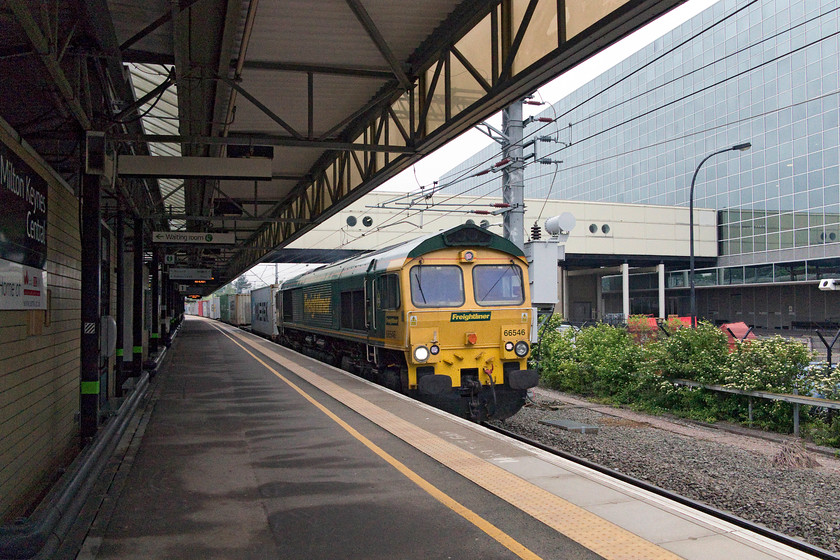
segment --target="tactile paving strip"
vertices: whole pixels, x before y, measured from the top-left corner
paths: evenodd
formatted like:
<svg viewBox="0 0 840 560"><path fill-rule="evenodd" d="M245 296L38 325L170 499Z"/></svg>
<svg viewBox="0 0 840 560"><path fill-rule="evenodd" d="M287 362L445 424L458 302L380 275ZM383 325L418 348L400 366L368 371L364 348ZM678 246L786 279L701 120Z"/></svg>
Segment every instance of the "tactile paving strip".
<svg viewBox="0 0 840 560"><path fill-rule="evenodd" d="M420 451L548 526L608 560L643 560L676 559L680 557L640 537L506 471L388 412L330 381L325 379L283 356L263 341L256 342L241 333L232 330L226 332L269 357L293 373Z"/></svg>

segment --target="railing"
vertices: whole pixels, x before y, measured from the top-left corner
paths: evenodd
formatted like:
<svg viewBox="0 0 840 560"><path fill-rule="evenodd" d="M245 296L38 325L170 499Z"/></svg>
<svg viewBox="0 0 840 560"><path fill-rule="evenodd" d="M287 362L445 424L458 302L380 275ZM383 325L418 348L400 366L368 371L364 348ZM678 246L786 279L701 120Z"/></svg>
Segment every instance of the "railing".
<svg viewBox="0 0 840 560"><path fill-rule="evenodd" d="M693 381L681 379L674 379L670 381L675 385L701 388L717 392L743 395L749 397L748 406L748 417L751 426L753 419L753 398L757 398L787 402L793 404L793 413L794 435L799 437L799 405L805 405L840 410L840 401L836 401L822 398L789 394L772 393L763 391L744 390L716 385L704 384Z"/></svg>

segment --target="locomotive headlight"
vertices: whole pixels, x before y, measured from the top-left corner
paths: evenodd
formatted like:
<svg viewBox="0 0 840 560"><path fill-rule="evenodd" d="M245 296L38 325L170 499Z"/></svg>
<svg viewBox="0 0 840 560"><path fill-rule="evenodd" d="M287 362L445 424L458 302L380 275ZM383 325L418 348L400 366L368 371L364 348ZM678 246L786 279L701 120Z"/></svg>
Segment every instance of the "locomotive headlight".
<svg viewBox="0 0 840 560"><path fill-rule="evenodd" d="M436 355L439 353L440 349L438 345L432 345L429 350L430 350L431 355Z"/></svg>
<svg viewBox="0 0 840 560"><path fill-rule="evenodd" d="M419 346L415 348L413 353L415 361L420 362L424 362L428 359L430 354L429 349L424 346Z"/></svg>
<svg viewBox="0 0 840 560"><path fill-rule="evenodd" d="M527 342L524 341L520 341L515 344L514 349L515 354L519 357L524 357L528 354L529 350L529 346Z"/></svg>
<svg viewBox="0 0 840 560"><path fill-rule="evenodd" d="M514 350L514 343L511 341L507 341L504 347L506 351L510 352Z"/></svg>

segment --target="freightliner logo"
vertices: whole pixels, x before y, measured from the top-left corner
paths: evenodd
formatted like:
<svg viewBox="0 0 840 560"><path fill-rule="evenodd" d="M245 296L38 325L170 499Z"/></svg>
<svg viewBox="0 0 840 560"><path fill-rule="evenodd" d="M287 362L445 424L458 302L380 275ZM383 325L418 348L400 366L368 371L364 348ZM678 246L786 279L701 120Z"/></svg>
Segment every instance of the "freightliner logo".
<svg viewBox="0 0 840 560"><path fill-rule="evenodd" d="M451 315L450 322L460 322L483 321L489 321L491 317L491 312L453 312Z"/></svg>

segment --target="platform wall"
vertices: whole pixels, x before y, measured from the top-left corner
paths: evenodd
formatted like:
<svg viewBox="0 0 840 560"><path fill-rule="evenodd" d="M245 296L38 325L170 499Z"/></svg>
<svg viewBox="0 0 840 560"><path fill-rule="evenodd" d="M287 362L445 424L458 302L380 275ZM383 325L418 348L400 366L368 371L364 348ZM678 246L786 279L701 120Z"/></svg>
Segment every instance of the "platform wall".
<svg viewBox="0 0 840 560"><path fill-rule="evenodd" d="M47 276L48 310L0 311L0 521L7 521L26 513L26 509L76 453L79 428L74 417L79 408L81 251L78 201L68 188L54 177L40 160L19 144L4 123L0 123L0 139L48 181Z"/></svg>

